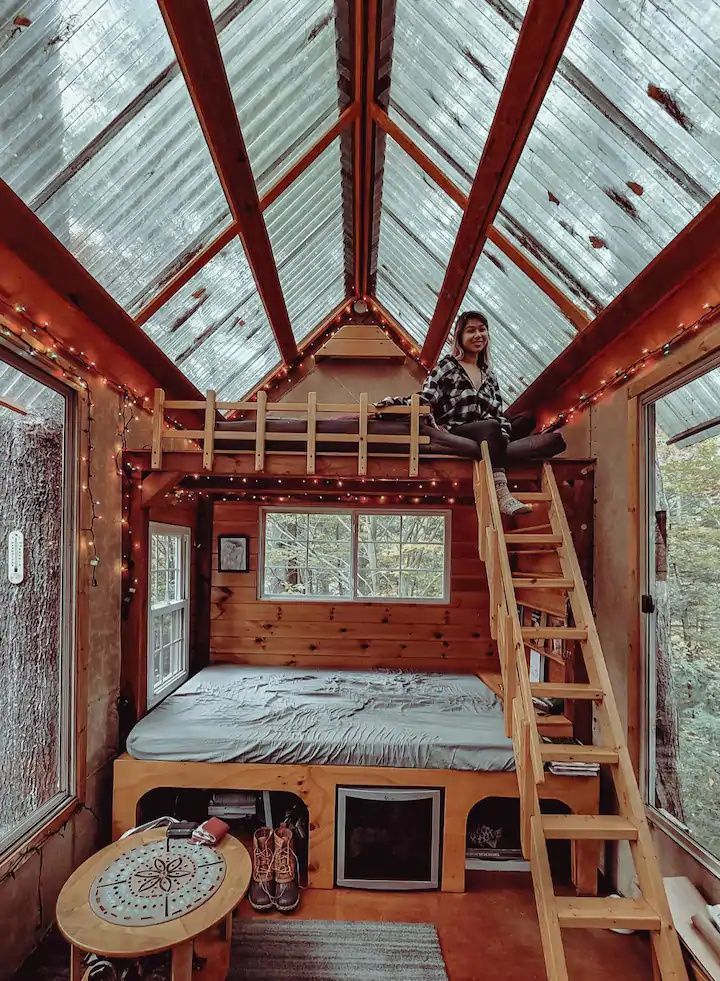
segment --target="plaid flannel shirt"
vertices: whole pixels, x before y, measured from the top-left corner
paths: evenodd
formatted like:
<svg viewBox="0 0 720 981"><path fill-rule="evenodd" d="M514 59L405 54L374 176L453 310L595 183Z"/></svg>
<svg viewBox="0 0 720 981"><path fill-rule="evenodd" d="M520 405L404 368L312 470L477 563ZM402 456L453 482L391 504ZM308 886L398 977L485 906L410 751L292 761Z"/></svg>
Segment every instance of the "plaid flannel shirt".
<svg viewBox="0 0 720 981"><path fill-rule="evenodd" d="M471 379L458 360L453 355L445 355L429 374L420 393L420 401L430 406L432 414L428 421L434 425L446 428L487 419L498 419L506 436L510 436L510 424L504 413L498 381L493 371L488 368L481 381L480 386L476 389ZM409 397L386 397L375 404L380 410L384 406L409 404Z"/></svg>

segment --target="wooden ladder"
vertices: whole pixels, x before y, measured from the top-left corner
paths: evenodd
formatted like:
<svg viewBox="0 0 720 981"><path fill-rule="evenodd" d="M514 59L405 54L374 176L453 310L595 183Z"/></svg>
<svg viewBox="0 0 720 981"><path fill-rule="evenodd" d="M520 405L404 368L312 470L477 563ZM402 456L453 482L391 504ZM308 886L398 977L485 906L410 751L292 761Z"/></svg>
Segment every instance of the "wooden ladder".
<svg viewBox="0 0 720 981"><path fill-rule="evenodd" d="M485 562L489 587L491 632L497 643L502 674L506 733L512 738L519 786L522 851L531 868L547 974L550 981L566 981L568 975L561 933L562 928L622 927L650 931L655 976L668 981L687 977L628 748L564 508L551 466L543 464L541 490L515 496L547 512L546 524L504 532L486 444L482 461L475 463L474 490L478 520L480 558ZM637 898L578 898L555 895L546 843L551 839L611 841L627 840L634 860L641 897ZM610 769L620 813L609 815L541 814L537 786L545 780L545 764L551 761L588 761ZM533 696L593 700L603 745L583 746L544 743L540 737ZM526 646L531 641L556 638L576 641L580 646L588 677L588 684L536 683L530 682ZM575 625L567 627L522 627L515 590L535 589L558 590L568 601ZM512 573L509 551L522 550L527 555L556 555L560 571L554 574Z"/></svg>

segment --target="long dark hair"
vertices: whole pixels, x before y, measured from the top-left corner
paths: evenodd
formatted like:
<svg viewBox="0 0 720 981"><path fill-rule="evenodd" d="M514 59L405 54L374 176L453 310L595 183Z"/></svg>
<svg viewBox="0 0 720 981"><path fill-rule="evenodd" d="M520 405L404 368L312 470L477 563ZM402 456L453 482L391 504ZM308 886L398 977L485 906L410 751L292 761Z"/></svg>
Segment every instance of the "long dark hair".
<svg viewBox="0 0 720 981"><path fill-rule="evenodd" d="M458 359L463 359L465 352L462 342L463 332L469 320L474 319L481 321L489 329L488 321L486 315L478 311L464 311L458 317L454 330L452 356ZM490 365L489 342L482 351L478 352L477 359L478 366L484 371L489 370Z"/></svg>

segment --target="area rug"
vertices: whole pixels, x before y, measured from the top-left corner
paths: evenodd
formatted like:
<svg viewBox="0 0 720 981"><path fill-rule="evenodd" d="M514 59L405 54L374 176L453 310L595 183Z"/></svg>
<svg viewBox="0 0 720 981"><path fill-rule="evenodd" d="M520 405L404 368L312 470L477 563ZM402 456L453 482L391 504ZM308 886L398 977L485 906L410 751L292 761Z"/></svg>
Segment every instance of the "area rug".
<svg viewBox="0 0 720 981"><path fill-rule="evenodd" d="M392 922L297 920L252 920L236 920L233 933L233 956L228 981L322 981L448 981L436 929L433 925Z"/></svg>

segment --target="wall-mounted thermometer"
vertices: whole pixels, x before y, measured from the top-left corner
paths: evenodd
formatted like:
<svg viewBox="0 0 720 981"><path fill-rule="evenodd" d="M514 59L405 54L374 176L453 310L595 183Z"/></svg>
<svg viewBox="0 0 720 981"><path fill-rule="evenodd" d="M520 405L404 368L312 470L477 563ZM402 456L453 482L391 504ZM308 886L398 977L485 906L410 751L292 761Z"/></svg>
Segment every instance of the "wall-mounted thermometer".
<svg viewBox="0 0 720 981"><path fill-rule="evenodd" d="M8 578L11 584L20 584L24 578L24 538L23 533L19 530L14 530L9 533L8 540Z"/></svg>

